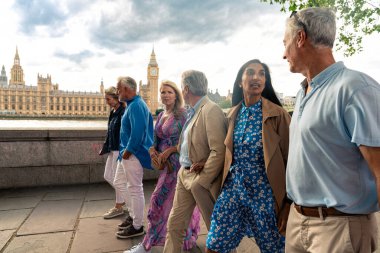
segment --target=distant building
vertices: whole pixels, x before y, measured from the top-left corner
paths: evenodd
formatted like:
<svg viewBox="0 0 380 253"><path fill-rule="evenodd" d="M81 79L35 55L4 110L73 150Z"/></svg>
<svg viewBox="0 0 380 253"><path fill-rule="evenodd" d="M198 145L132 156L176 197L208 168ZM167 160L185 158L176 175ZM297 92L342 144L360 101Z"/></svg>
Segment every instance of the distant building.
<svg viewBox="0 0 380 253"><path fill-rule="evenodd" d="M14 60L14 64L12 68L11 69L11 78L9 82L9 86L25 86L23 70L20 64L20 60L18 52L18 48L16 46L16 52Z"/></svg>
<svg viewBox="0 0 380 253"><path fill-rule="evenodd" d="M283 105L291 107L295 107L294 106L296 102L296 97L294 96L285 96L283 99Z"/></svg>
<svg viewBox="0 0 380 253"><path fill-rule="evenodd" d="M11 69L11 78L8 83L4 65L2 69L0 79L0 115L40 116L44 115L47 116L68 117L72 116L77 117L104 117L108 116L110 110L104 99L104 85L102 80L98 92L83 92L65 91L59 90L59 85L52 83L51 75L43 76L37 73L37 86L25 85L23 70L20 63L20 59L17 46L14 59L14 63ZM159 69L156 60L154 50L152 50L150 61L148 65L147 74L148 83L143 85L140 80L139 93L153 113L158 109L158 83Z"/></svg>
<svg viewBox="0 0 380 253"><path fill-rule="evenodd" d="M17 47L14 59L14 63L11 69L11 78L8 86L4 67L1 74L0 97L0 115L13 114L17 115L32 116L44 115L49 116L107 116L109 112L109 107L105 104L104 95L104 86L102 81L100 87L100 92L72 92L59 90L58 84L53 84L50 74L45 77L37 73L37 86L25 85L23 70L20 64L20 59Z"/></svg>
<svg viewBox="0 0 380 253"><path fill-rule="evenodd" d="M139 82L139 95L143 98L147 105L153 115L155 115L156 111L159 107L158 98L158 88L159 68L156 60L156 56L153 48L152 51L147 69L147 84L142 84L142 81Z"/></svg>
<svg viewBox="0 0 380 253"><path fill-rule="evenodd" d="M294 96L285 96L283 99L283 106L292 116L292 112L293 112L296 101L296 97Z"/></svg>
<svg viewBox="0 0 380 253"><path fill-rule="evenodd" d="M228 93L226 97L226 100L232 101L232 92L231 94L230 90L229 88Z"/></svg>
<svg viewBox="0 0 380 253"><path fill-rule="evenodd" d="M208 90L207 96L208 94L209 99L218 104L219 103L227 98L225 96L221 96L218 91L218 90L217 88L215 93L214 94L212 90Z"/></svg>
<svg viewBox="0 0 380 253"><path fill-rule="evenodd" d="M281 104L284 104L284 95L285 94L281 93L275 91L275 93Z"/></svg>
<svg viewBox="0 0 380 253"><path fill-rule="evenodd" d="M212 90L208 90L207 96L208 96L210 100L211 100L217 104L223 109L230 108L231 106L231 98L232 96L229 90L229 93L227 97L225 96L221 96L218 91L218 89L217 88L215 93L212 92Z"/></svg>
<svg viewBox="0 0 380 253"><path fill-rule="evenodd" d="M8 86L8 80L6 74L5 68L3 64L0 77L0 87L4 87Z"/></svg>

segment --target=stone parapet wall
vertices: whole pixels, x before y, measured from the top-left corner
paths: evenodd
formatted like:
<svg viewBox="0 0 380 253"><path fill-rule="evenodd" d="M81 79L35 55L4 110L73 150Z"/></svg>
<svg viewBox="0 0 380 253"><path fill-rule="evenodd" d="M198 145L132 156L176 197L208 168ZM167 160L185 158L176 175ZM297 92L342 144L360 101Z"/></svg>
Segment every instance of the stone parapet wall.
<svg viewBox="0 0 380 253"><path fill-rule="evenodd" d="M29 187L51 185L58 185L81 184L104 182L103 176L105 163L107 155L99 156L98 153L102 146L106 134L106 130L0 130L0 189L8 188ZM157 178L158 174L156 171L144 170L144 179L152 179Z"/></svg>

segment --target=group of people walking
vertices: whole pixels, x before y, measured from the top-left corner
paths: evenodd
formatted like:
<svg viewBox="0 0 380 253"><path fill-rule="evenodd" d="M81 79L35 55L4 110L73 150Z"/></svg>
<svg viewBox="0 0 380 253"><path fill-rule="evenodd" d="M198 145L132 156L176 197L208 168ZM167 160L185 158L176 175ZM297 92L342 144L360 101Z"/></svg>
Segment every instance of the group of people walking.
<svg viewBox="0 0 380 253"><path fill-rule="evenodd" d="M335 36L335 13L328 8L307 8L291 14L287 21L283 43L285 47L283 58L288 61L291 72L304 74L305 79L301 84L292 118L283 108L273 89L269 67L258 59L247 61L238 71L233 88L232 107L227 115L207 97L208 82L204 73L196 70L182 72L181 91L175 83L167 80L161 81L160 96L165 110L158 115L154 129L152 117L145 103L136 93L136 81L130 77L119 77L116 88L108 88L105 93L106 102L111 107L106 140L100 154L108 153L104 178L115 188L116 204L103 217L112 218L123 214L125 207L130 215L119 225L118 238L128 238L144 235L143 218L144 211L143 168L161 171L149 205L146 233L142 242L125 252L151 252L152 246L164 246L164 253L179 253L182 249L188 251L195 247L200 227L199 223L201 215L208 229L206 252L228 253L235 250L244 236L253 237L262 252L316 253L327 252L373 252L377 247L377 226L374 212L379 211L380 181L380 85L366 74L346 68L342 62L335 62L332 52ZM189 106L184 110L184 102Z"/></svg>

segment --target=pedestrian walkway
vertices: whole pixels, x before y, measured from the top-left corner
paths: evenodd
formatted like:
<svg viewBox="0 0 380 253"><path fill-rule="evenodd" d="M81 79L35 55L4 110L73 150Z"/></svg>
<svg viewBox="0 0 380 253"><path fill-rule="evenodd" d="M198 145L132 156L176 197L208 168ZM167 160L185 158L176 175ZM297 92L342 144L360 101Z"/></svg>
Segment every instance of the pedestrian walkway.
<svg viewBox="0 0 380 253"><path fill-rule="evenodd" d="M114 190L107 184L84 185L49 187L30 188L6 190L0 190L0 252L9 253L84 253L88 252L101 253L120 253L141 242L143 236L124 240L116 238L117 226L125 217L119 217L108 220L103 219L102 215L114 205ZM245 238L238 249L238 253L256 253L260 252L252 239ZM201 227L201 232L197 241L197 248L192 249L191 253L197 253L204 252L205 242L207 231L203 221ZM145 218L151 194L155 185L155 181L145 181L144 186L145 197L146 203ZM152 253L162 253L162 247L153 247Z"/></svg>

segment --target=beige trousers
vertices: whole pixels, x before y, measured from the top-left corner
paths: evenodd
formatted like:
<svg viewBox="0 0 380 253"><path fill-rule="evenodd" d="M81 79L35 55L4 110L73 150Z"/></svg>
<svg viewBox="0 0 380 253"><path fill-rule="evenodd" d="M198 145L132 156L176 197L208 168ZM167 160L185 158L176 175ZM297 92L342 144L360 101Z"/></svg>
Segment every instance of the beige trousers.
<svg viewBox="0 0 380 253"><path fill-rule="evenodd" d="M183 241L195 206L197 205L200 211L208 229L210 229L211 217L215 201L208 189L206 189L199 184L194 182L196 175L195 173L191 173L183 168L182 167L178 173L178 177L175 195L172 209L170 213L167 228L167 234L163 253L177 253L181 252Z"/></svg>
<svg viewBox="0 0 380 253"><path fill-rule="evenodd" d="M304 216L296 211L293 204L290 210L286 232L286 240L285 253L367 253L374 252L377 247L377 224L375 214L359 216L346 216L318 218Z"/></svg>

